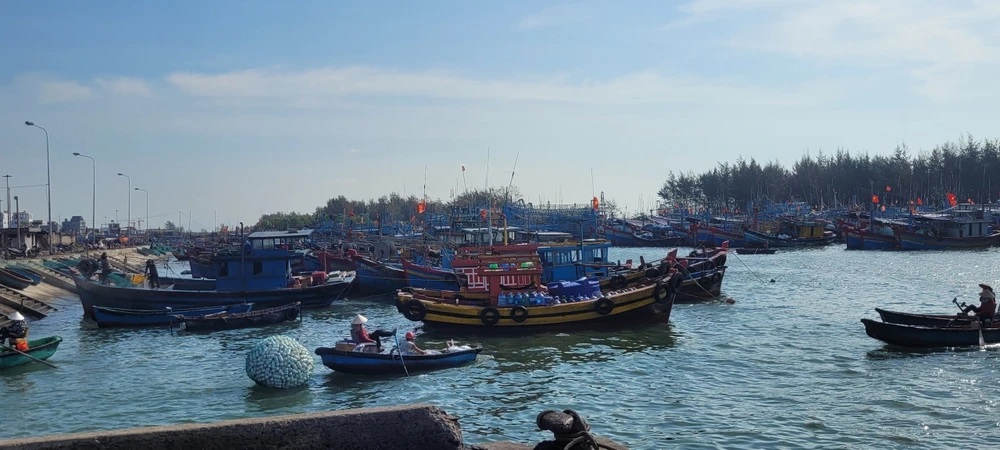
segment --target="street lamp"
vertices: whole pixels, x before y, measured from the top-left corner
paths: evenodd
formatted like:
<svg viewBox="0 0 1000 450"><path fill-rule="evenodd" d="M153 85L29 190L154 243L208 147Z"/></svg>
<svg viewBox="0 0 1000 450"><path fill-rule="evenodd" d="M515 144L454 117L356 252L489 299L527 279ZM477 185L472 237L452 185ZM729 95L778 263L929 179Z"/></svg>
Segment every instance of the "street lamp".
<svg viewBox="0 0 1000 450"><path fill-rule="evenodd" d="M20 230L21 224L18 216L17 218L17 248L20 249L21 245L21 239ZM19 209L19 205L18 196L13 196L16 205L15 210L15 217L20 215Z"/></svg>
<svg viewBox="0 0 1000 450"><path fill-rule="evenodd" d="M30 121L25 121L25 125L42 129L45 134L46 140L46 152L47 174L47 190L48 212L49 245L50 256L53 252L53 234L51 216L51 181L50 172L49 149L49 137L46 129L37 125Z"/></svg>
<svg viewBox="0 0 1000 450"><path fill-rule="evenodd" d="M146 196L146 228L147 242L149 238L149 214L148 216L149 208L148 210L149 202L149 192L145 189L137 187L133 190L145 192Z"/></svg>
<svg viewBox="0 0 1000 450"><path fill-rule="evenodd" d="M128 180L128 211L127 232L127 236L130 237L131 212L131 181L129 176L122 173L118 173L118 176L126 177Z"/></svg>
<svg viewBox="0 0 1000 450"><path fill-rule="evenodd" d="M92 220L91 229L97 225L96 222L96 160L92 157L75 152L74 151L73 155L90 159L92 161L93 175L93 181L92 185L93 189L92 204ZM93 234L92 243L96 243L96 229Z"/></svg>

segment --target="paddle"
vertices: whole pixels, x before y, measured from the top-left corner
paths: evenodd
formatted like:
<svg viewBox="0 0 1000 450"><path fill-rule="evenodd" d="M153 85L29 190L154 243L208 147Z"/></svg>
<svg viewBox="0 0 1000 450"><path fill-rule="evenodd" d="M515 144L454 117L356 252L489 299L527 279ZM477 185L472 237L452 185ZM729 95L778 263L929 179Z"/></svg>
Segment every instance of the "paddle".
<svg viewBox="0 0 1000 450"><path fill-rule="evenodd" d="M394 331L393 336L394 337L396 344L396 349L400 357L400 360L403 367L407 377L409 376L408 371L403 360L403 357L401 349L399 345L398 336L397 336Z"/></svg>
<svg viewBox="0 0 1000 450"><path fill-rule="evenodd" d="M4 348L20 354L33 360L37 362L42 363L53 368L58 369L58 367L48 362L30 355L26 353L20 351L15 348L5 345L7 344L0 343L0 345Z"/></svg>

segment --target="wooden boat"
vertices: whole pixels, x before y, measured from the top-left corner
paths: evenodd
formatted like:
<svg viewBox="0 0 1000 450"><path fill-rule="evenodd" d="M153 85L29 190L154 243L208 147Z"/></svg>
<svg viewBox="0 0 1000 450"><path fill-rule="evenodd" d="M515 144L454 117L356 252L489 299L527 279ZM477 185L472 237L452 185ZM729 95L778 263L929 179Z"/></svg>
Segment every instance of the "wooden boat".
<svg viewBox="0 0 1000 450"><path fill-rule="evenodd" d="M239 313L222 312L204 315L193 315L185 314L172 316L175 320L184 324L184 328L189 331L211 331L264 326L294 320L300 316L301 305L298 301L287 305Z"/></svg>
<svg viewBox="0 0 1000 450"><path fill-rule="evenodd" d="M828 245L834 242L835 238L835 234L829 231L825 231L823 227L818 225L806 225L792 224L793 231L800 230L794 234L771 234L748 229L744 231L745 240L746 244L771 247L801 247L824 246Z"/></svg>
<svg viewBox="0 0 1000 450"><path fill-rule="evenodd" d="M388 263L377 261L369 257L358 254L352 250L353 254L351 255L354 262L359 289L367 295L376 295L380 294L391 293L406 286L407 284L405 273L401 265Z"/></svg>
<svg viewBox="0 0 1000 450"><path fill-rule="evenodd" d="M30 279L32 285L38 285L43 281L44 277L40 274L25 269L12 267L8 267L7 270L23 276Z"/></svg>
<svg viewBox="0 0 1000 450"><path fill-rule="evenodd" d="M499 305L500 292L534 292L541 284L541 267L523 262L523 255L496 254L479 256L480 266L476 274L488 288L488 298L467 299L461 292L444 298L448 291L439 291L443 296L439 298L421 294L418 289L412 292L400 291L397 295L397 307L408 319L436 327L455 327L487 330L494 332L596 327L601 326L618 326L627 322L667 321L683 277L675 271L654 279L646 279L634 287L602 293L602 297L595 300L550 304L546 306ZM470 279L470 287L474 280Z"/></svg>
<svg viewBox="0 0 1000 450"><path fill-rule="evenodd" d="M22 290L26 289L33 284L32 279L11 270L0 268L0 284L7 286L14 289Z"/></svg>
<svg viewBox="0 0 1000 450"><path fill-rule="evenodd" d="M930 234L926 234L921 231L909 231L898 229L894 232L899 243L899 247L905 250L952 249L962 249L983 248L1000 245L1000 232L985 235L966 237L950 237L940 234L936 235Z"/></svg>
<svg viewBox="0 0 1000 450"><path fill-rule="evenodd" d="M978 322L969 325L959 326L937 327L889 323L866 319L862 319L867 335L873 338L892 345L907 347L921 347L925 348L940 347L954 347L977 346L981 343L988 344L1000 342L1000 326L994 326L980 329Z"/></svg>
<svg viewBox="0 0 1000 450"><path fill-rule="evenodd" d="M866 250L889 250L898 248L897 238L893 235L888 235L879 233L865 229L853 228L843 230L847 249Z"/></svg>
<svg viewBox="0 0 1000 450"><path fill-rule="evenodd" d="M30 340L28 343L29 349L25 353L37 359L45 360L53 356L62 340L60 336L54 336L36 340ZM0 369L4 369L37 362L32 359L21 354L7 349L0 348Z"/></svg>
<svg viewBox="0 0 1000 450"><path fill-rule="evenodd" d="M976 317L962 314L944 315L919 314L891 311L875 308L876 312L878 312L883 322L907 325L930 326L952 326L967 325L974 321L978 320Z"/></svg>
<svg viewBox="0 0 1000 450"><path fill-rule="evenodd" d="M742 247L735 250L737 254L744 255L751 255L764 254L768 255L777 253L775 249L766 248L762 247Z"/></svg>
<svg viewBox="0 0 1000 450"><path fill-rule="evenodd" d="M712 226L704 227L694 223L691 227L691 232L696 238L698 246L703 245L714 247L721 247L723 243L728 241L730 246L741 247L745 245L745 236L743 230L736 230ZM737 225L730 222L730 227L734 227Z"/></svg>
<svg viewBox="0 0 1000 450"><path fill-rule="evenodd" d="M321 357L324 365L334 371L353 374L399 374L437 370L456 367L474 362L482 350L482 346L476 346L466 350L455 351L424 355L402 355L402 362L399 352L381 353L368 353L360 351L354 351L354 344L337 343L337 348L329 348L323 347L316 349L315 353Z"/></svg>
<svg viewBox="0 0 1000 450"><path fill-rule="evenodd" d="M416 264L404 258L401 260L404 271L407 285L411 287L426 289L447 290L458 290L459 286L458 277L453 270Z"/></svg>
<svg viewBox="0 0 1000 450"><path fill-rule="evenodd" d="M125 327L148 326L164 326L177 322L173 315L198 316L225 312L234 313L244 313L252 310L253 303L191 309L175 308L160 310L145 310L123 309L95 306L93 308L92 314L99 327Z"/></svg>

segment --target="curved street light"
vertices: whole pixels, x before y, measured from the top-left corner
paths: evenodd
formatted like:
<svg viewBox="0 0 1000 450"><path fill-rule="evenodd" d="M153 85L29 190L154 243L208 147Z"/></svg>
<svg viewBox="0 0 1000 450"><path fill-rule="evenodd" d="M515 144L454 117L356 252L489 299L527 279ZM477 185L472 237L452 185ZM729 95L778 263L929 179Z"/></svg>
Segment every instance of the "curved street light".
<svg viewBox="0 0 1000 450"><path fill-rule="evenodd" d="M45 133L46 143L46 153L47 175L47 184L48 216L49 244L49 250L50 256L53 252L53 234L51 216L51 182L50 169L49 146L49 137L46 129L33 123L32 121L25 121L26 126L39 128Z"/></svg>
<svg viewBox="0 0 1000 450"><path fill-rule="evenodd" d="M93 157L76 152L74 152L73 155L90 159L92 161L93 175L92 188L93 186L92 203L92 220L91 227L92 229L97 226L96 221L96 161ZM97 229L93 230L92 243L96 244L96 230Z"/></svg>
<svg viewBox="0 0 1000 450"><path fill-rule="evenodd" d="M145 193L146 197L146 236L147 242L149 239L149 213L148 215L149 209L149 194L148 190L141 188L137 187L133 189L136 191L141 191Z"/></svg>
<svg viewBox="0 0 1000 450"><path fill-rule="evenodd" d="M130 237L131 217L131 180L129 176L123 173L119 173L116 175L124 177L128 179L128 215L126 231L128 237Z"/></svg>

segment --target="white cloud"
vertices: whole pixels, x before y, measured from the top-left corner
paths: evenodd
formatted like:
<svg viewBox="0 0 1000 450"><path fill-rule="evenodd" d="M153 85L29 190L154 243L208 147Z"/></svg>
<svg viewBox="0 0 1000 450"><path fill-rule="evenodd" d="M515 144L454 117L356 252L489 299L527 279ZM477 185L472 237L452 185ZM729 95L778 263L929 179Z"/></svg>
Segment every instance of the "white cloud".
<svg viewBox="0 0 1000 450"><path fill-rule="evenodd" d="M148 97L152 96L152 91L145 82L139 79L126 77L117 77L113 78L101 78L95 79L95 83L104 90L113 94L127 96L137 96Z"/></svg>
<svg viewBox="0 0 1000 450"><path fill-rule="evenodd" d="M794 105L826 102L837 95L836 90L815 81L803 86L783 86L779 89L745 85L734 79L707 79L686 75L670 76L651 71L636 72L606 80L574 80L561 76L533 80L517 79L479 79L443 72L401 72L365 67L354 66L341 68L328 68L291 72L254 70L217 74L175 73L167 76L167 82L193 96L214 98L278 100L290 105L301 105L305 98L311 103L320 102L322 98L341 98L351 96L387 96L466 100L556 102L605 105L627 105L681 103L724 103L777 104Z"/></svg>
<svg viewBox="0 0 1000 450"><path fill-rule="evenodd" d="M89 99L94 95L91 89L75 81L54 79L44 76L28 74L17 77L14 84L15 89L26 94L42 104L54 104L76 102Z"/></svg>
<svg viewBox="0 0 1000 450"><path fill-rule="evenodd" d="M593 18L593 14L587 10L577 5L562 5L543 10L537 13L523 17L514 25L514 29L518 31L530 31L545 28L584 22Z"/></svg>
<svg viewBox="0 0 1000 450"><path fill-rule="evenodd" d="M356 154L360 152L361 151L355 148L353 148L348 150L348 153L352 154Z"/></svg>

